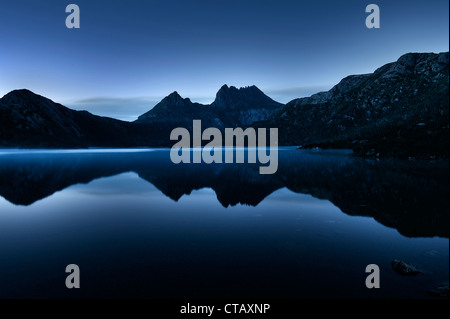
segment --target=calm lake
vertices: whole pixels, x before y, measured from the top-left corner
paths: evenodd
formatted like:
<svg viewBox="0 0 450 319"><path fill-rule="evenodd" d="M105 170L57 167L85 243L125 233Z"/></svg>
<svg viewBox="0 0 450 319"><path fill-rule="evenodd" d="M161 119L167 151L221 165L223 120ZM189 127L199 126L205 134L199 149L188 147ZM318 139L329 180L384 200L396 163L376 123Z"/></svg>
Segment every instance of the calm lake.
<svg viewBox="0 0 450 319"><path fill-rule="evenodd" d="M431 298L429 291L449 278L449 177L448 162L354 158L346 151L309 151L280 147L278 172L273 175L259 175L259 164L172 164L168 149L32 151L0 150L0 298L131 297L164 298ZM423 272L414 277L402 276L392 269L390 262L395 259L410 261ZM81 272L81 289L66 289L65 266L77 263ZM380 289L366 289L366 267L369 263L380 266Z"/></svg>

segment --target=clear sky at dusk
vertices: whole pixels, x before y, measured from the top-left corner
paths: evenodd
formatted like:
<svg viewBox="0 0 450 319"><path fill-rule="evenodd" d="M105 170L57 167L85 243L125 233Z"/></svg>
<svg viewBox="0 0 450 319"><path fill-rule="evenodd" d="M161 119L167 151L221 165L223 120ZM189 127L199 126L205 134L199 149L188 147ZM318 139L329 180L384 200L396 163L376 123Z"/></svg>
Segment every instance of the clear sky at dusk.
<svg viewBox="0 0 450 319"><path fill-rule="evenodd" d="M211 103L217 91L223 84L238 86L256 85L271 97L281 102L287 102L296 97L307 96L322 90L327 90L347 75L372 72L379 66L396 60L401 55L408 52L440 52L449 50L449 4L447 0L394 0L372 1L350 0L342 1L258 0L220 1L210 0L118 1L78 0L64 1L0 0L0 97L14 89L26 88L73 108L86 109L96 114L131 120L153 107L160 99L176 90L183 96L202 103ZM365 7L371 3L379 5L381 12L381 29L367 29ZM81 29L67 29L65 6L76 3L81 9Z"/></svg>

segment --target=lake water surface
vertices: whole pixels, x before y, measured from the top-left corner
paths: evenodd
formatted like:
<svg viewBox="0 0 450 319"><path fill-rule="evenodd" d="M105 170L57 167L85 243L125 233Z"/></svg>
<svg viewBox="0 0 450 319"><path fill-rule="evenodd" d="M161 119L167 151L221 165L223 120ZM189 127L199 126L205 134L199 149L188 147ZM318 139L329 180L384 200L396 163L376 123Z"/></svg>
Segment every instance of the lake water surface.
<svg viewBox="0 0 450 319"><path fill-rule="evenodd" d="M274 298L431 298L428 291L442 282L448 282L449 273L448 163L424 161L372 160L351 157L347 151L305 151L282 147L279 152L279 169L275 175L259 175L259 164L171 164L168 149L56 151L0 150L0 298L119 297L168 298L213 298L217 297ZM423 271L415 277L401 276L392 270L390 262L395 259L412 262ZM65 266L76 263L81 269L81 289L66 289ZM365 267L376 263L381 269L380 289L367 289Z"/></svg>

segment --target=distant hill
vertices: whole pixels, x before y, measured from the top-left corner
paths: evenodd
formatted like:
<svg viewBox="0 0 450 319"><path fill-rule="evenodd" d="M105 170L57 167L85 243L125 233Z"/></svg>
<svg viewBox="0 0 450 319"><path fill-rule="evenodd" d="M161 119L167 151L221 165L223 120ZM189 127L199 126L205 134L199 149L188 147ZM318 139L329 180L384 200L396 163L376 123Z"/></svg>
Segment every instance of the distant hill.
<svg viewBox="0 0 450 319"><path fill-rule="evenodd" d="M75 111L28 90L16 90L9 93L0 99L0 145L8 147L32 147L41 148L45 147L66 148L81 148L90 146L103 147L123 147L145 145L148 141L145 137L144 131L130 123L94 115L86 111Z"/></svg>
<svg viewBox="0 0 450 319"><path fill-rule="evenodd" d="M301 145L307 148L313 147L334 148L352 148L357 154L366 156L425 157L448 157L449 143L449 52L437 54L429 53L412 53L402 56L396 62L385 65L370 74L348 76L329 91L316 94L310 97L293 100L268 120L257 125L264 127L279 127L280 145Z"/></svg>

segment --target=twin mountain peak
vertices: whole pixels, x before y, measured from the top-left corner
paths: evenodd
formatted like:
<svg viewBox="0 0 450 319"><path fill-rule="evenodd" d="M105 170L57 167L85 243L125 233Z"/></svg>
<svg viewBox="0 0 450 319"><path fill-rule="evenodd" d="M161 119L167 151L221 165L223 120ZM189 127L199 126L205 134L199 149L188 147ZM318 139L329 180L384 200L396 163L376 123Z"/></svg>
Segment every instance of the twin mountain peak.
<svg viewBox="0 0 450 319"><path fill-rule="evenodd" d="M232 126L249 125L258 120L265 120L268 113L272 113L274 110L281 109L284 105L273 100L255 86L244 87L239 89L233 86L224 85L219 90L213 103L208 105L194 103L188 98L183 98L175 91L166 97L151 110L139 117L137 122L142 123L160 121L164 119L168 121L179 121L183 119L189 118L194 115L208 122L219 122L221 126L228 124ZM260 113L260 116L254 116Z"/></svg>

